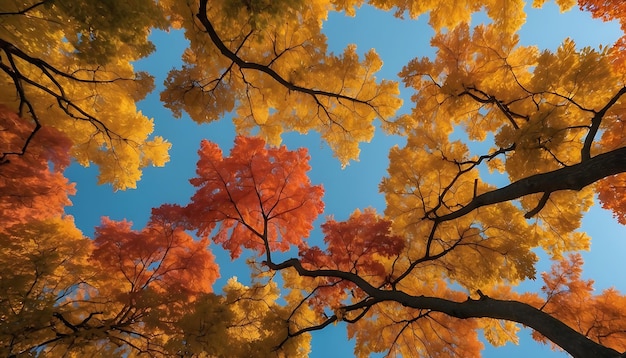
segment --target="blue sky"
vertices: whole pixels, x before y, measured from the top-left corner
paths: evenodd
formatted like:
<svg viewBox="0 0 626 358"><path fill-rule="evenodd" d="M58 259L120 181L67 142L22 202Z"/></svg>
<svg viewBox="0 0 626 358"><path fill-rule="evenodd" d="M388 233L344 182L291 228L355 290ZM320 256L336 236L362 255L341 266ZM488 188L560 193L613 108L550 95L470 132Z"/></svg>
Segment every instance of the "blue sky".
<svg viewBox="0 0 626 358"><path fill-rule="evenodd" d="M173 67L180 65L180 55L186 44L182 34L158 32L152 36L158 50L155 54L137 64L137 70L147 70L156 77L157 90L139 105L143 113L155 119L155 134L164 136L172 143L171 160L164 168L146 168L137 189L114 193L110 186L96 186L96 168L85 168L74 165L67 170L66 175L77 184L78 193L72 200L74 205L66 210L75 217L77 225L87 235L91 236L102 215L118 220L125 218L134 222L136 228L140 229L150 216L150 209L165 203L186 203L193 191L187 180L195 175L196 152L201 139L206 138L219 144L225 151L230 148L235 134L229 118L225 118L219 122L200 126L194 123L187 117L177 120L159 102L159 92L168 71ZM326 209L324 216L331 215L342 221L356 208L374 207L381 213L384 209L384 199L378 192L378 182L386 173L388 151L391 146L403 143L402 138L386 135L378 130L372 143L362 145L361 161L352 163L343 170L326 145L313 133L306 136L295 134L286 135L284 143L291 149L301 146L307 146L311 154L311 182L324 184ZM329 48L339 54L347 44L355 43L360 54L374 47L384 61L383 69L376 77L397 80L397 74L410 59L435 54L428 44L433 32L427 25L425 17L401 21L386 13L363 7L354 19L334 12L323 28L329 39ZM542 10L530 9L528 21L521 31L521 42L526 45L534 44L543 49L554 49L567 37L573 38L579 47L611 44L620 34L617 24L604 24L576 11L560 14L555 5L549 2ZM623 255L626 250L626 229L615 222L609 213L595 205L585 218L583 228L592 238L592 251L585 254L585 277L594 279L598 290L613 286L626 293L626 279L616 273L626 271ZM311 357L344 357L352 355L353 342L347 342L344 326L338 325L313 335L313 351ZM522 333L520 346L511 345L497 349L487 346L484 357L565 357L565 353L553 352L529 339L528 333ZM217 291L230 276L239 276L243 282L249 276L243 258L233 264L221 249L213 244L212 249L218 258L222 277L214 287ZM524 283L524 288L535 291L541 286L540 282ZM409 92L404 90L405 105L402 111L410 110ZM537 271L547 270L550 263L543 260ZM317 229L312 236L314 243L322 240Z"/></svg>

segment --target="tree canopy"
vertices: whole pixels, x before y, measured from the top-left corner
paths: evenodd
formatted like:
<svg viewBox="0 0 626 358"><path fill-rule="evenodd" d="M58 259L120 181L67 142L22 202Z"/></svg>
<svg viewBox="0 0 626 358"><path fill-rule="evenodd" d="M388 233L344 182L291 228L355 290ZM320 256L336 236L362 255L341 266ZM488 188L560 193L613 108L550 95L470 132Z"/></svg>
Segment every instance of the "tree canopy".
<svg viewBox="0 0 626 358"><path fill-rule="evenodd" d="M618 21L625 36L600 48L580 47L567 37L558 48L544 50L521 43L519 32L527 17L524 0L407 1L304 0L139 0L87 2L32 0L0 3L0 263L0 356L308 357L312 335L336 323L345 324L359 358L376 353L407 357L477 357L486 344L517 343L520 327L532 328L533 338L577 357L620 357L626 355L626 296L613 287L596 293L592 280L584 279L582 251L589 250L591 239L581 228L581 220L596 200L622 224L626 224L626 126L621 116L626 112L626 6L619 0L555 0L562 12L576 6L602 21ZM192 195L175 203L159 197L169 187L183 184L164 182L146 223L135 229L130 221L103 217L92 238L82 233L67 208L78 187L63 174L70 163L98 166L98 184L109 184L114 191L136 188L145 167L167 165L171 144L165 136L153 135L155 121L140 112L141 101L155 89L153 74L135 70L136 63L167 43L152 43L151 32L180 30L188 41L180 66L161 64L169 69L159 99L175 118L187 116L199 124L232 119L236 133L229 155L209 139L200 142ZM281 142L287 132L317 133L342 168L354 161L376 132L403 138L388 154L388 168L378 187L385 200L385 209L356 208L346 220L324 217L324 183L310 179L311 156L307 147L288 148ZM378 78L383 61L374 49L361 53L351 44L340 53L331 52L323 25L332 11L353 16L364 5L393 13L400 22L428 16L434 56L410 59L395 79ZM221 269L210 243L221 245L233 260L246 260L251 277L240 279ZM542 289L528 293L517 286L528 279L544 281ZM546 253L553 264L550 271L538 274L539 253ZM409 99L400 97L400 84L412 93ZM220 275L228 277L224 287L214 287ZM481 24L471 19L478 13L487 16ZM535 0L531 5L540 9L546 0Z"/></svg>

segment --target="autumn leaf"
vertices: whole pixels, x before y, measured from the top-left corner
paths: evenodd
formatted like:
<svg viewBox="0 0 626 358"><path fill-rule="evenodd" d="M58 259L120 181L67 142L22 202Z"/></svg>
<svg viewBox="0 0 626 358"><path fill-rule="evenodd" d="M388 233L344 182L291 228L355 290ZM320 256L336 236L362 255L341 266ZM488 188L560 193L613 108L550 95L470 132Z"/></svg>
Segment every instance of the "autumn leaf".
<svg viewBox="0 0 626 358"><path fill-rule="evenodd" d="M131 223L126 221L116 222L103 217L102 225L96 228L92 260L99 266L101 271L116 278L120 284L111 287L123 294L132 293L140 294L142 290L149 288L163 295L168 294L183 295L186 300L193 300L198 294L212 292L212 284L219 276L213 255L208 251L206 240L196 241L181 228L156 218L140 231L132 230Z"/></svg>
<svg viewBox="0 0 626 358"><path fill-rule="evenodd" d="M583 279L581 252L590 248L590 239L579 227L595 196L622 222L626 221L623 191L626 164L623 38L609 48L582 48L569 38L550 51L521 44L518 33L526 18L523 0L369 0L238 0L59 2L29 0L0 3L0 221L0 262L6 270L0 274L0 356L210 356L307 357L312 333L343 322L360 358L383 352L386 356L477 357L486 342L496 346L517 341L521 325L534 329L534 338L579 357L619 357L626 348L624 296L614 288L595 293L592 280ZM186 114L199 124L231 117L238 135L226 156L215 142L202 141L189 204L162 204L142 228L134 229L130 221L103 218L92 239L84 236L64 210L76 188L62 175L71 161L99 167L98 184L112 184L114 190L135 187L147 165L162 166L169 160L169 141L153 134L155 122L138 110L138 104L154 87L152 75L136 71L134 63L155 50L148 37L153 29L182 30L188 42L180 64L169 72L160 98L177 118ZM379 187L385 198L384 216L371 209L357 210L345 222L329 218L320 226L325 244L309 247L308 238L323 207L323 186L311 184L308 150L279 146L284 133L317 131L343 166L359 157L360 144L371 140L377 127L404 138L390 151L388 170ZM354 16L362 4L414 19L427 13L435 56L410 60L398 76L412 93L413 108L394 118L402 103L397 82L378 77L384 61L374 48L364 51L351 43L336 53L330 52L323 26L332 11ZM250 258L251 280L230 277L221 291L212 287L220 274L208 242L222 245L234 260L248 249L263 259ZM624 28L625 8L618 1L578 0L579 6L605 21L618 20ZM519 293L515 288L522 280L537 278L538 251L544 251L555 263L539 292ZM562 12L577 4L575 0L555 0ZM485 24L473 26L478 14L489 17ZM546 1L536 0L531 5L541 7Z"/></svg>
<svg viewBox="0 0 626 358"><path fill-rule="evenodd" d="M283 146L276 148L268 148L262 139L237 136L229 156L223 157L218 145L204 140L198 153L200 157L197 168L197 177L189 180L197 189L189 204L180 210L186 229L196 230L201 237L210 237L229 251L232 258L238 257L244 248L253 250L260 254L269 254L267 250L287 251L292 245L302 246L312 227L312 223L323 210L323 187L311 185L307 173L310 168L308 164L309 157L304 147L292 152Z"/></svg>
<svg viewBox="0 0 626 358"><path fill-rule="evenodd" d="M15 224L61 216L64 211L64 207L71 204L69 197L75 193L74 184L70 183L62 174L63 170L69 165L69 157L68 153L71 143L69 139L57 130L47 127L43 127L39 129L36 136L30 137L35 124L29 123L4 106L0 105L0 149L4 153L16 153L4 158L0 163L0 217L4 225L0 230L6 229ZM29 139L29 149L22 153L24 144Z"/></svg>
<svg viewBox="0 0 626 358"><path fill-rule="evenodd" d="M382 62L373 49L360 58L354 46L349 46L340 54L327 53L326 37L322 34L322 23L332 5L330 1L300 2L245 3L226 1L210 2L199 0L183 6L173 1L163 2L167 15L176 19L176 24L184 29L190 44L183 55L183 67L170 71L161 99L177 118L185 112L197 123L213 122L231 111L236 114L233 119L238 135L258 134L272 145L280 145L282 132L294 131L305 133L314 130L319 132L343 165L359 157L359 143L370 142L374 133L374 119L389 121L401 104L397 83L376 78L374 74L381 69Z"/></svg>
<svg viewBox="0 0 626 358"><path fill-rule="evenodd" d="M626 5L621 1L605 0L601 1L597 0L578 0L578 4L581 9L590 12L594 18L599 18L605 21L619 21L621 29L625 34L615 42L611 50L611 56L614 60L614 65L617 71L619 72L624 70L626 65L626 58L624 55L624 51L626 48Z"/></svg>
<svg viewBox="0 0 626 358"><path fill-rule="evenodd" d="M149 165L161 166L169 160L168 152L170 144L158 137L150 138L154 122L137 110L136 103L154 88L151 75L134 71L132 62L150 54L155 47L148 39L149 30L166 26L159 6L152 0L54 4L30 0L17 3L4 3L0 5L0 17L4 26L0 29L0 54L4 60L0 70L0 105L20 114L21 126L30 129L30 135L21 139L20 150L27 151L30 144L27 138L40 136L39 126L55 130L69 142L71 156L83 166L98 165L100 170L99 183L111 183L115 190L135 187L143 168ZM15 156L14 152L4 150L0 155L3 161Z"/></svg>
<svg viewBox="0 0 626 358"><path fill-rule="evenodd" d="M598 294L593 293L593 280L583 280L581 276L583 261L580 254L572 254L567 259L555 263L550 272L542 274L545 285L541 288L546 298L541 308L587 337L605 346L621 351L626 350L626 326L620 316L620 310L626 302L626 297L612 287ZM533 338L547 344L547 339L538 332L533 332Z"/></svg>
<svg viewBox="0 0 626 358"><path fill-rule="evenodd" d="M345 271L356 270L365 275L376 275L384 277L384 269L377 260L377 256L391 257L400 253L404 247L404 241L399 237L390 234L391 223L376 214L375 209L367 209L363 212L356 210L346 222L340 222L330 219L321 226L327 248L323 251L319 248L305 249L301 254L306 262L318 267L326 267Z"/></svg>

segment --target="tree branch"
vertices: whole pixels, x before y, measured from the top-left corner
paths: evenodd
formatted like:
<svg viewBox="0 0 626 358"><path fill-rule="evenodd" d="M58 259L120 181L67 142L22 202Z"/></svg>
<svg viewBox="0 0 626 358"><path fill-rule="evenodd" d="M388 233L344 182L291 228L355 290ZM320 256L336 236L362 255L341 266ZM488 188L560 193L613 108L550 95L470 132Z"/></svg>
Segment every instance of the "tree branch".
<svg viewBox="0 0 626 358"><path fill-rule="evenodd" d="M32 10L38 7L43 5L48 2L51 2L51 0L43 0L39 2L25 8L21 10L12 12L0 12L0 16L17 15L23 15Z"/></svg>
<svg viewBox="0 0 626 358"><path fill-rule="evenodd" d="M385 290L374 287L361 277L353 273L336 270L309 270L303 267L301 262L297 259L290 259L280 263L264 262L270 269L277 270L293 267L301 276L312 277L334 277L349 280L373 298L370 302L374 304L386 301L393 301L410 308L440 312L459 319L480 318L487 318L500 319L520 323L537 331L576 358L586 358L590 357L603 358L617 358L622 356L619 352L595 342L548 314L523 302L493 299L483 294L478 301L470 299L463 302L457 302L441 298L422 296L414 296L398 290ZM332 320L323 324L329 324Z"/></svg>
<svg viewBox="0 0 626 358"><path fill-rule="evenodd" d="M118 138L124 141L131 141L109 129L105 123L92 115L68 97L58 78L63 78L73 82L98 85L104 85L121 81L131 81L135 79L119 77L104 80L90 79L84 79L77 77L73 74L62 71L44 60L29 55L10 42L0 39L0 50L4 52L9 64L3 62L0 58L0 71L5 73L11 78L19 100L18 116L22 117L25 106L34 122L34 127L19 151L5 152L0 153L0 165L9 162L8 157L12 155L21 156L25 154L29 145L41 127L38 112L27 96L26 85L39 90L55 99L59 108L69 117L73 119L87 121L93 125L97 132L102 133L107 136L110 142L113 138ZM17 58L40 71L40 76L51 82L50 86L45 85L40 78L31 77L33 71L29 67L22 71ZM42 1L37 6L42 4L46 1Z"/></svg>
<svg viewBox="0 0 626 358"><path fill-rule="evenodd" d="M603 118L608 110L626 93L626 87L622 87L607 103L603 108L595 113L588 133L585 139L581 153L581 157L583 161L591 159L591 147L598 131Z"/></svg>
<svg viewBox="0 0 626 358"><path fill-rule="evenodd" d="M620 353L612 349L596 343L552 316L523 302L494 299L484 295L478 300L469 299L464 302L456 302L439 298L419 296L411 296L401 291L381 291L380 296L392 301L398 302L408 307L420 309L428 309L462 319L475 318L487 318L502 319L517 322L532 328L541 334L576 358L583 358L594 357L598 358L621 357Z"/></svg>
<svg viewBox="0 0 626 358"><path fill-rule="evenodd" d="M528 219L539 213L543 208L546 204L549 199L551 193L549 192L545 192L540 199L536 207L531 210L524 215L525 218Z"/></svg>
<svg viewBox="0 0 626 358"><path fill-rule="evenodd" d="M563 190L573 190L577 191L603 178L620 173L626 172L626 146L612 151L598 155L580 163L553 171L534 175L516 181L506 186L477 196L461 209L442 216L433 215L428 218L437 222L441 222L453 220L463 216L478 208L517 199L530 194L541 193L550 193Z"/></svg>
<svg viewBox="0 0 626 358"><path fill-rule="evenodd" d="M317 96L321 96L335 98L372 106L368 101L359 99L345 95L321 90L317 90L296 85L290 82L268 66L253 62L246 61L240 57L226 46L217 33L211 22L207 16L207 8L208 0L201 0L199 7L199 11L196 16L205 28L214 45L218 48L221 53L242 69L253 69L268 75L280 84L291 91L298 92L310 95L319 103Z"/></svg>

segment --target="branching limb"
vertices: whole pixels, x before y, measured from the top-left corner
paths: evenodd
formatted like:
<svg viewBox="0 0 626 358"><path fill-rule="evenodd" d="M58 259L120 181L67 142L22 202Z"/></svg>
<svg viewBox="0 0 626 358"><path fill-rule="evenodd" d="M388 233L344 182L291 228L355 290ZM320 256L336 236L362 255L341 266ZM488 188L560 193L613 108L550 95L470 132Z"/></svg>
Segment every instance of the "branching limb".
<svg viewBox="0 0 626 358"><path fill-rule="evenodd" d="M539 213L539 211L543 209L549 199L551 193L549 192L545 192L540 199L536 207L531 210L524 215L525 218L528 219L534 216Z"/></svg>
<svg viewBox="0 0 626 358"><path fill-rule="evenodd" d="M236 52L231 51L222 40L213 26L212 22L207 18L207 10L208 0L201 0L198 13L196 16L204 27L211 40L221 53L242 69L250 69L265 73L277 82L289 90L309 95L319 104L319 97L327 97L363 104L375 109L368 101L349 96L343 94L303 87L295 84L286 79L267 65L265 65L253 62L249 62L238 56Z"/></svg>
<svg viewBox="0 0 626 358"><path fill-rule="evenodd" d="M580 163L549 172L534 175L521 179L501 188L478 195L463 208L442 216L436 216L432 215L428 218L437 222L441 222L453 220L463 216L478 208L517 199L530 194L541 193L550 193L563 190L573 190L577 191L603 178L620 173L626 172L626 146L612 151L598 155Z"/></svg>
<svg viewBox="0 0 626 358"><path fill-rule="evenodd" d="M591 126L587 135L584 142L583 147L581 151L581 157L583 161L591 159L591 147L598 131L602 121L607 112L626 92L626 87L622 87L607 103L604 107L595 113L592 119Z"/></svg>
<svg viewBox="0 0 626 358"><path fill-rule="evenodd" d="M44 60L29 55L11 43L0 38L0 49L6 58L6 63L0 57L0 72L6 73L10 78L19 101L18 110L18 115L23 116L27 111L34 124L33 128L26 138L20 150L7 151L0 154L0 164L8 162L8 157L13 155L20 156L25 154L28 147L41 127L38 111L30 100L27 93L27 87L39 90L55 99L59 108L70 118L90 122L94 127L97 133L103 133L110 142L115 138L124 141L129 141L113 131L101 120L88 113L86 109L81 107L69 97L60 81L61 78L77 83L104 85L114 83L118 81L131 81L135 79L118 77L104 80L79 78L73 74L62 71ZM52 84L48 86L44 85L41 79L37 79L28 74L33 70L23 68L25 65L37 69L42 77ZM45 1L36 4L42 5Z"/></svg>
<svg viewBox="0 0 626 358"><path fill-rule="evenodd" d="M477 318L486 318L501 319L520 323L537 331L576 358L598 357L603 358L616 358L622 356L618 352L595 342L548 314L523 302L493 299L483 294L478 300L469 299L463 302L457 302L437 297L417 296L411 295L399 290L385 290L374 287L358 275L337 270L309 270L303 267L299 259L290 259L281 263L264 262L270 269L277 270L293 268L302 276L311 277L332 277L345 279L354 283L377 302L389 301L398 303L406 307L443 313L460 319ZM330 318L320 325L327 325L335 321Z"/></svg>
<svg viewBox="0 0 626 358"><path fill-rule="evenodd" d="M443 205L445 196L451 191L454 185L464 174L469 172L477 167L485 161L490 161L498 156L515 150L516 146L514 142L513 144L506 148L501 148L490 154L482 155L477 160L467 160L463 161L451 160L447 158L442 154L444 160L452 162L457 165L458 171L455 176L441 192L437 204L431 209L425 212L424 216L427 217L434 213ZM476 196L476 192L474 192L474 199Z"/></svg>
<svg viewBox="0 0 626 358"><path fill-rule="evenodd" d="M515 118L521 118L528 121L528 116L517 113L510 110L507 105L494 96L490 95L479 89L474 87L467 87L467 89L459 95L467 95L476 101L480 103L489 104L494 104L509 121L515 129L520 129L519 125L516 123Z"/></svg>

